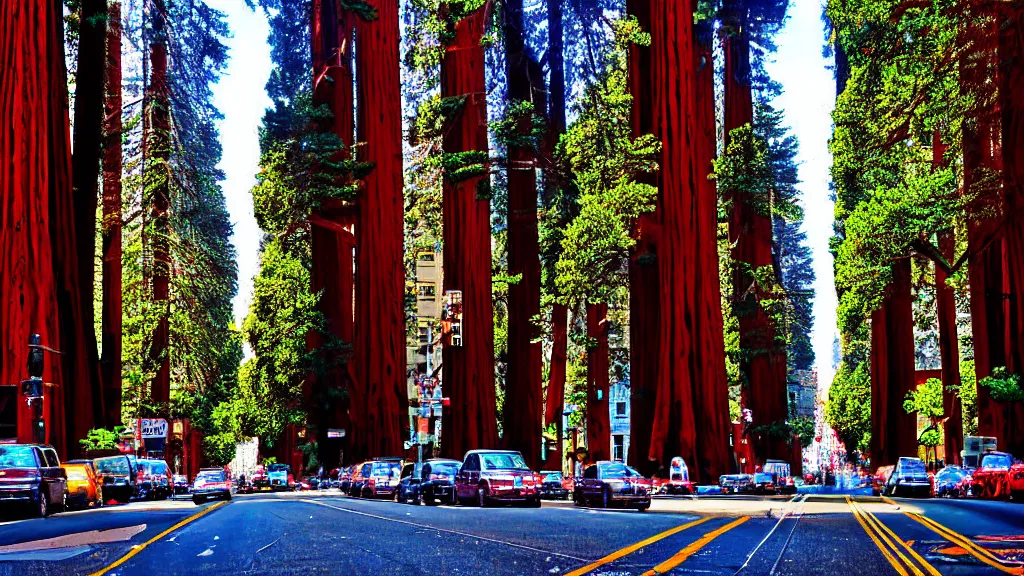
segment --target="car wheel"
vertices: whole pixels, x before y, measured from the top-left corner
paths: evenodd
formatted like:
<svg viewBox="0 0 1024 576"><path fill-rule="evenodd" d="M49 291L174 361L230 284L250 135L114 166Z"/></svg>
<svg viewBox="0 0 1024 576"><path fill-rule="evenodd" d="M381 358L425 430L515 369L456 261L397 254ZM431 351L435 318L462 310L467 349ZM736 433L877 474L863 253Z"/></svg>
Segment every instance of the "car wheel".
<svg viewBox="0 0 1024 576"><path fill-rule="evenodd" d="M489 504L486 487L480 486L477 491L477 505L481 508L487 507Z"/></svg>
<svg viewBox="0 0 1024 576"><path fill-rule="evenodd" d="M573 502L574 506L583 506L583 500L581 492L578 490L574 490L573 495Z"/></svg>
<svg viewBox="0 0 1024 576"><path fill-rule="evenodd" d="M541 508L542 504L541 498L537 497L530 501L529 500L528 506L532 508Z"/></svg>
<svg viewBox="0 0 1024 576"><path fill-rule="evenodd" d="M199 505L205 502L205 498L203 497L195 496L192 498L194 505Z"/></svg>
<svg viewBox="0 0 1024 576"><path fill-rule="evenodd" d="M639 512L645 512L650 508L651 502L646 502L648 503L641 504L637 506L638 513Z"/></svg>
<svg viewBox="0 0 1024 576"><path fill-rule="evenodd" d="M395 503L405 503L406 499L402 497L402 490L400 487L396 489L393 499Z"/></svg>
<svg viewBox="0 0 1024 576"><path fill-rule="evenodd" d="M610 490L609 488L605 488L602 493L602 508L610 508L612 501Z"/></svg>
<svg viewBox="0 0 1024 576"><path fill-rule="evenodd" d="M230 501L232 500L232 496L230 492L228 493L227 493L224 499L226 501Z"/></svg>
<svg viewBox="0 0 1024 576"><path fill-rule="evenodd" d="M49 504L48 499L41 489L40 493L37 512L38 517L42 518L46 518L49 514Z"/></svg>
<svg viewBox="0 0 1024 576"><path fill-rule="evenodd" d="M437 502L432 493L421 493L420 498L420 502L424 505L429 506L433 506L437 504Z"/></svg>

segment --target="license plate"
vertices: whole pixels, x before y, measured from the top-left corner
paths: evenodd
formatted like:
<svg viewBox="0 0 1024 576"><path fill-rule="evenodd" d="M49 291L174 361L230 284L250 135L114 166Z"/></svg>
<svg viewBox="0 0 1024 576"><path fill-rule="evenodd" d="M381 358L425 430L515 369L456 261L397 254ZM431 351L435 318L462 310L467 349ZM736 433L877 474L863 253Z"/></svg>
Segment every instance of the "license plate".
<svg viewBox="0 0 1024 576"><path fill-rule="evenodd" d="M518 488L523 486L523 481L522 477L518 476L514 477L514 486Z"/></svg>

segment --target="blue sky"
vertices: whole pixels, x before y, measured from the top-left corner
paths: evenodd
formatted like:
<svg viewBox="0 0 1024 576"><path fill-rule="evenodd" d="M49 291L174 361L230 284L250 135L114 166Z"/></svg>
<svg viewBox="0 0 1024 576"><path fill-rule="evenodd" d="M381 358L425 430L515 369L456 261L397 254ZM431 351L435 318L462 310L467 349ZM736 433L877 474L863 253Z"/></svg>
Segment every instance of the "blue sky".
<svg viewBox="0 0 1024 576"><path fill-rule="evenodd" d="M822 52L821 0L791 0L787 24L777 39L778 49L774 61L767 64L768 73L782 84L784 91L775 104L785 112L786 121L799 140L798 162L805 213L804 227L813 252L816 277L815 324L813 340L820 385L827 386L832 380L832 346L836 331L836 301L831 256L828 251L828 240L832 233L833 208L828 191L830 158L827 145L831 132L831 113L834 103L834 79ZM220 166L227 176L222 184L234 227L233 241L238 253L239 291L234 303L235 320L240 325L246 313L251 294L253 276L257 273L260 232L254 219L250 192L258 166L258 129L263 111L271 103L264 90L271 66L269 47L267 43L268 25L262 12L249 10L243 0L206 0L209 5L226 13L234 36L227 41L230 58L225 75L214 88L214 102L224 115L220 130L224 151Z"/></svg>

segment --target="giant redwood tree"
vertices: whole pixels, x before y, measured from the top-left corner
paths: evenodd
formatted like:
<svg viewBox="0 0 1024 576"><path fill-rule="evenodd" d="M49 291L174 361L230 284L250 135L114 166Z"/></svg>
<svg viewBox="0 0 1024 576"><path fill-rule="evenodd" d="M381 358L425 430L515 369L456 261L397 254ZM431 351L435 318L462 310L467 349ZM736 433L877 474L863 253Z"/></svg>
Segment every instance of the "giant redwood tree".
<svg viewBox="0 0 1024 576"><path fill-rule="evenodd" d="M108 8L108 24L106 54L106 91L104 105L102 176L102 216L101 227L102 249L102 287L101 316L102 354L100 366L104 396L105 425L112 427L121 422L122 322L122 181L122 132L121 3L115 0Z"/></svg>
<svg viewBox="0 0 1024 576"><path fill-rule="evenodd" d="M356 334L357 378L364 393L359 422L368 454L395 454L401 452L406 411L405 332L403 313L404 270L403 265L403 175L398 3L386 0L373 0L368 3L376 9L376 18L370 20L358 19L356 25L356 67L358 75L358 128L364 160L374 163L374 169L365 178L365 187L359 197L356 297L358 301ZM470 413L457 413L451 420L468 419ZM472 197L473 203L486 205ZM480 241L473 237L468 243Z"/></svg>
<svg viewBox="0 0 1024 576"><path fill-rule="evenodd" d="M468 449L495 446L498 442L495 408L493 340L494 336L491 296L491 267L489 211L490 188L486 161L488 148L484 51L481 42L488 16L482 3L465 1L448 6L467 8L466 14L453 10L448 14L451 38L441 61L441 96L456 104L458 109L446 120L443 148L450 169L445 171L443 189L443 252L444 290L461 290L461 346L452 345L450 334L443 351L443 384L445 393L452 402L446 419L442 452L445 456L461 458Z"/></svg>
<svg viewBox="0 0 1024 576"><path fill-rule="evenodd" d="M4 326L0 356L0 382L17 382L27 377L25 368L30 334L40 334L43 345L60 350L61 354L47 358L43 379L52 385L44 387L46 397L44 409L51 417L46 441L54 443L63 456L77 453L77 443L93 425L94 391L87 385L94 380L86 357L88 342L84 328L91 324L82 316L74 232L75 228L71 178L71 160L61 4L52 2L33 0L0 4L0 58L6 64L0 73L0 155L7 160L0 169L0 223L0 325ZM19 401L18 438L24 441L34 441L30 410Z"/></svg>

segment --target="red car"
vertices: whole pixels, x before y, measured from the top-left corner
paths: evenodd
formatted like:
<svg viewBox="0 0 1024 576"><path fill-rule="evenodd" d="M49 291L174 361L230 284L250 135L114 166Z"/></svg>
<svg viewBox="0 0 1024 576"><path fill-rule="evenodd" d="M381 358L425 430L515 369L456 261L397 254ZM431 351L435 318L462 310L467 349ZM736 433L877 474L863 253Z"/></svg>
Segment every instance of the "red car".
<svg viewBox="0 0 1024 576"><path fill-rule="evenodd" d="M1015 460L1012 455L1002 452L989 452L983 455L980 465L973 473L971 479L971 488L975 497L985 499L1004 499L1009 498L1024 499L1024 463Z"/></svg>
<svg viewBox="0 0 1024 576"><path fill-rule="evenodd" d="M651 504L652 482L633 469L620 462L612 461L600 461L584 469L582 478L577 482L573 499L576 506L599 504L604 508L609 508L620 503L625 507L633 507L642 512L647 510Z"/></svg>
<svg viewBox="0 0 1024 576"><path fill-rule="evenodd" d="M527 467L521 453L517 451L474 450L467 453L456 477L455 487L457 500L461 503L474 503L482 508L499 502L516 503L524 503L531 507L541 507L539 489L542 483L542 478Z"/></svg>

